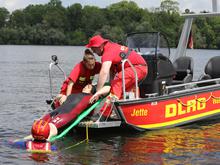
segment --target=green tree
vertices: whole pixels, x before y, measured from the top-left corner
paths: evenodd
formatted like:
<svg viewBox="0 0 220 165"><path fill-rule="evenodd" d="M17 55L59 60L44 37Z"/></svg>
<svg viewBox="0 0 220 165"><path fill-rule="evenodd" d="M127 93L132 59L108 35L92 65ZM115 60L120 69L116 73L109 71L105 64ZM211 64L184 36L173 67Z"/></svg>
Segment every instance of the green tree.
<svg viewBox="0 0 220 165"><path fill-rule="evenodd" d="M48 28L54 28L63 29L63 30L67 28L68 24L66 12L66 9L62 6L61 1L57 0L51 0L46 6L46 12L43 16L43 25L44 23L47 27Z"/></svg>
<svg viewBox="0 0 220 165"><path fill-rule="evenodd" d="M14 10L11 14L4 8L0 8L0 44L45 44L56 45L60 44L83 45L88 42L88 38L95 34L101 33L104 37L108 38L116 42L123 43L124 40L127 33L141 31L159 31L166 35L170 43L171 47L175 47L179 38L183 23L183 19L179 14L178 2L173 0L162 0L160 7L151 10L139 8L135 2L124 0L111 5L106 8L100 8L93 6L83 6L78 3L71 5L66 8L62 6L61 0L50 0L48 4L40 5L30 5L22 10ZM196 18L193 27L194 44L195 48L220 48L220 20L219 16L214 18Z"/></svg>
<svg viewBox="0 0 220 165"><path fill-rule="evenodd" d="M81 4L77 3L73 5L72 5L69 7L67 7L67 17L69 24L69 30L74 31L79 28L80 28L81 24L82 16L82 8Z"/></svg>
<svg viewBox="0 0 220 165"><path fill-rule="evenodd" d="M62 2L59 0L50 0L51 1L47 4L50 6L57 7L62 7Z"/></svg>
<svg viewBox="0 0 220 165"><path fill-rule="evenodd" d="M135 29L135 31L139 32L154 31L153 27L152 26L152 16L150 15L152 15L146 8L143 12L141 20L139 22L141 23L138 23Z"/></svg>
<svg viewBox="0 0 220 165"><path fill-rule="evenodd" d="M24 27L26 23L25 16L25 12L24 14L23 10L15 10L10 16L10 21L9 19L10 25L10 26L15 28L20 27Z"/></svg>
<svg viewBox="0 0 220 165"><path fill-rule="evenodd" d="M213 18L208 18L206 19L208 24L210 25L212 30L213 30L213 34L215 39L215 43L213 43L213 48L219 48L220 46L219 38L220 36L220 17L211 17Z"/></svg>
<svg viewBox="0 0 220 165"><path fill-rule="evenodd" d="M0 41L4 44L19 44L19 38L20 36L19 31L18 29L8 28L2 28L0 31Z"/></svg>
<svg viewBox="0 0 220 165"><path fill-rule="evenodd" d="M63 45L67 44L66 39L66 38L65 34L61 31L57 29L51 28L47 30L46 31L47 37L45 39L46 43L44 44L53 45Z"/></svg>
<svg viewBox="0 0 220 165"><path fill-rule="evenodd" d="M85 6L83 9L82 14L82 18L81 25L82 30L86 33L87 37L92 36L96 31L102 27L102 26L107 24L107 21L103 10L97 7L91 6Z"/></svg>
<svg viewBox="0 0 220 165"><path fill-rule="evenodd" d="M166 35L168 40L171 47L176 47L181 30L182 26L182 20L179 15L178 13L173 13L171 14L164 11L160 11L158 12L153 14L152 17L152 25L154 30L162 33Z"/></svg>
<svg viewBox="0 0 220 165"><path fill-rule="evenodd" d="M141 19L142 19L144 12L144 10L139 8L135 2L131 1L123 1L118 3L110 5L111 6L107 7L107 18L110 26L118 26L123 29L124 32L125 30L125 33L133 32L138 24L139 24Z"/></svg>
<svg viewBox="0 0 220 165"><path fill-rule="evenodd" d="M178 8L179 3L175 0L163 0L160 5L160 10L163 11L170 13L178 13L179 11L179 6Z"/></svg>
<svg viewBox="0 0 220 165"><path fill-rule="evenodd" d="M30 5L24 9L25 19L26 23L25 21L26 25L28 25L33 26L37 24L41 24L43 20L43 17L46 12L46 7L43 5Z"/></svg>
<svg viewBox="0 0 220 165"><path fill-rule="evenodd" d="M197 27L196 35L198 36L197 38L199 42L200 43L196 45L199 46L196 48L217 48L217 42L216 38L218 33L217 31L214 31L214 29L211 25L210 18L197 18L196 20L195 18L195 23ZM203 40L202 42L201 40L202 39ZM200 40L200 38L199 37L201 37L201 38Z"/></svg>
<svg viewBox="0 0 220 165"><path fill-rule="evenodd" d="M96 31L95 35L96 34L102 34L103 36L104 37L109 39L115 42L120 43L124 43L125 38L126 34L124 32L119 26L115 26L113 27L108 25L104 25L100 30Z"/></svg>
<svg viewBox="0 0 220 165"><path fill-rule="evenodd" d="M7 20L9 17L9 11L5 8L0 8L0 28L4 27L6 24Z"/></svg>
<svg viewBox="0 0 220 165"><path fill-rule="evenodd" d="M85 33L79 29L77 30L75 30L75 31L68 34L69 40L69 44L72 45L84 45L88 42L87 37Z"/></svg>

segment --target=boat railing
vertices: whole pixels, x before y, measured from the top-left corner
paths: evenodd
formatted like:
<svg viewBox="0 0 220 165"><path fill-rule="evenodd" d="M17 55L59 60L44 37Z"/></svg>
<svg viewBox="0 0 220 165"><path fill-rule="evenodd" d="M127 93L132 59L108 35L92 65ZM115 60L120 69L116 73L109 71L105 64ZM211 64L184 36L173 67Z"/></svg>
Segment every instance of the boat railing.
<svg viewBox="0 0 220 165"><path fill-rule="evenodd" d="M193 14L195 13L191 14L182 14L181 16L185 17L186 18L191 18L204 17L209 17L220 16L220 12L214 12L210 13L205 13Z"/></svg>
<svg viewBox="0 0 220 165"><path fill-rule="evenodd" d="M198 90L198 89L202 90L200 89L205 89L215 86L219 86L220 84L220 78L215 78L217 79L212 79L199 81L187 83L175 85L166 86L165 89L164 95L174 93L172 94L176 93L180 93L188 91Z"/></svg>
<svg viewBox="0 0 220 165"><path fill-rule="evenodd" d="M138 82L138 78L136 70L132 63L127 59L122 59L122 81L123 99L125 100L127 99L126 95L125 82L125 64L128 63L131 67L134 73L135 77L135 98L138 99L139 97Z"/></svg>
<svg viewBox="0 0 220 165"><path fill-rule="evenodd" d="M51 71L53 66L55 66L63 73L64 79L65 80L66 79L66 75L63 69L59 66L58 61L58 59L56 55L52 55L51 57L52 61L49 66L49 77L50 89L50 93L51 99L53 99L53 95L52 82L52 76Z"/></svg>

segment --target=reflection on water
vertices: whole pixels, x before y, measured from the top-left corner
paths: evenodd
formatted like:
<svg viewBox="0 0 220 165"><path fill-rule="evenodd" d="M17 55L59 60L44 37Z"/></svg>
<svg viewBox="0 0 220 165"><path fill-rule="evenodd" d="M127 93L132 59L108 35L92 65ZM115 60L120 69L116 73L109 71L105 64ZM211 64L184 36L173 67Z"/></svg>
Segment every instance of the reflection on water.
<svg viewBox="0 0 220 165"><path fill-rule="evenodd" d="M137 163L150 163L148 164L154 163L159 164L157 163L164 164L195 164L192 162L201 163L207 162L211 164L216 163L216 159L220 159L217 157L212 161L211 157L214 153L218 153L220 150L220 123L212 125L204 126L199 126L198 128L194 129L187 126L188 128L181 127L170 129L147 132L143 135L138 136L129 138L126 139L125 143L122 148L123 153L129 153L128 157L128 161L130 164Z"/></svg>
<svg viewBox="0 0 220 165"><path fill-rule="evenodd" d="M90 134L90 138L89 143L83 143L75 147L66 149L84 139L84 136L78 136L75 132L70 136L56 142L55 144L58 148L58 151L52 154L33 154L16 148L12 148L7 142L30 134L30 128L33 120L48 112L49 107L44 103L49 96L48 64L50 63L50 55L57 54L65 71L69 73L73 65L77 63L81 58L83 53L84 47L72 47L16 46L0 46L0 73L1 77L0 82L0 103L1 107L0 114L0 164L33 164L37 163L52 164L81 164L85 165L96 164L120 164L124 165L137 164L165 164L169 165L176 164L219 164L220 160L220 124L217 119L215 122L203 122L175 128L138 133L130 132L113 132L108 130L94 135ZM193 60L200 63L194 67L197 78L202 72L203 66L211 56L220 55L220 51L198 50L193 50L188 52L195 59ZM54 73L54 76L60 78L60 75Z"/></svg>
<svg viewBox="0 0 220 165"><path fill-rule="evenodd" d="M191 126L187 126L163 130L153 131L149 131L142 133L132 133L127 132L119 134L119 132L115 133L106 132L102 132L101 136L97 135L91 137L89 143L84 143L70 149L64 149L82 140L82 136L78 137L73 136L64 138L65 140L57 143L60 149L56 154L52 156L49 162L53 162L55 159L62 164L68 164L68 162L84 164L120 164L124 165L137 164L165 164L169 165L176 164L216 164L216 162L220 161L220 123L212 123L209 125L202 125L194 124Z"/></svg>

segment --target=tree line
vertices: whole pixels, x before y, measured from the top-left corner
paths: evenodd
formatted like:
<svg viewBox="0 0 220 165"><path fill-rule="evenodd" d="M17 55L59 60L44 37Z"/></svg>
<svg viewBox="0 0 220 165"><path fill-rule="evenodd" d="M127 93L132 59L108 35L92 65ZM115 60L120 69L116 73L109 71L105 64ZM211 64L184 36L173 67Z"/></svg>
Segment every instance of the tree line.
<svg viewBox="0 0 220 165"><path fill-rule="evenodd" d="M123 1L110 5L105 8L101 8L94 6L83 6L78 3L73 4L67 7L62 6L62 2L59 0L50 0L49 3L42 5L30 5L23 9L13 11L11 13L4 7L0 8L0 44L20 44L24 45L28 44L37 45L83 45L87 44L90 37L96 34L101 34L105 37L110 39L115 42L121 43L123 44L127 34L132 32L155 31L159 31L166 35L169 41L170 47L176 47L179 39L184 19L180 16L179 11L178 2L171 0L162 1L160 6L157 8L146 9L140 8L134 1ZM220 17L214 17L212 18L197 18L192 28L194 39L194 48L219 49L220 47Z"/></svg>

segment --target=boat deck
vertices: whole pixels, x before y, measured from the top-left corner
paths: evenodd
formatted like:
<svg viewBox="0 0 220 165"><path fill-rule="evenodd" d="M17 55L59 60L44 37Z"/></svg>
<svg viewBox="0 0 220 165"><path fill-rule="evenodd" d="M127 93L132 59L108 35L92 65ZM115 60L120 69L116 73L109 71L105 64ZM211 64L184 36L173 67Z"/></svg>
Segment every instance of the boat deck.
<svg viewBox="0 0 220 165"><path fill-rule="evenodd" d="M121 121L102 121L104 122L96 121L97 122L89 121L82 121L84 122L80 122L78 125L78 127L84 127L88 126L88 128L101 128L120 127L121 125Z"/></svg>

